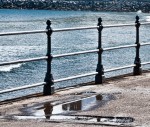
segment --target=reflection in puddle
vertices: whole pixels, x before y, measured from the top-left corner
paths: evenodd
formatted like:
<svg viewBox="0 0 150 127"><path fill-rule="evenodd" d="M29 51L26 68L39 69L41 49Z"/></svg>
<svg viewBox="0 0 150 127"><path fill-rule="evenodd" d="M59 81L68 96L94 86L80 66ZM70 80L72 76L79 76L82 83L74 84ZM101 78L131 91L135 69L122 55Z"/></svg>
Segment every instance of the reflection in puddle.
<svg viewBox="0 0 150 127"><path fill-rule="evenodd" d="M53 106L49 103L45 103L44 106L44 111L46 119L50 119L51 114L52 116Z"/></svg>
<svg viewBox="0 0 150 127"><path fill-rule="evenodd" d="M71 115L71 113L74 113L78 111L83 111L93 109L99 107L97 106L101 106L107 102L115 98L113 96L108 94L109 95L95 95L78 100L65 103L57 105L53 105L49 102L31 107L24 107L22 110L22 115L20 116L13 116L12 119L23 120L28 120L33 119L38 120L36 119L41 119L45 120L46 117L47 121L71 121L90 122L96 122L100 124L103 123L101 124L119 125L126 124L130 123L129 124L134 121L134 119L130 117L106 117L98 116L80 115Z"/></svg>
<svg viewBox="0 0 150 127"><path fill-rule="evenodd" d="M101 95L93 95L93 96L74 101L61 104L53 106L52 104L48 102L43 105L37 106L30 108L24 108L26 109L22 111L24 112L22 113L27 114L30 116L41 117L45 116L48 120L53 115L58 115L72 113L77 111L81 111L88 110L95 108L101 105L105 102L111 99L110 98L109 96L105 97Z"/></svg>
<svg viewBox="0 0 150 127"><path fill-rule="evenodd" d="M134 119L130 117L107 117L82 115L83 116L77 115L71 115L71 113L74 113L78 111L92 110L93 109L103 105L107 102L115 98L114 97L114 96L107 94L109 95L95 95L78 100L65 103L57 105L54 105L54 106L49 102L31 107L26 107L26 106L20 111L22 111L22 115L20 116L11 116L11 119L23 120L34 119L45 119L45 118L49 121L55 120L56 121L72 121L70 120L77 121L96 122L101 124L120 125L126 123L126 124L129 123L129 124L134 121Z"/></svg>
<svg viewBox="0 0 150 127"><path fill-rule="evenodd" d="M87 110L95 106L98 106L98 104L101 100L102 101L103 98L102 95L99 95L91 97L76 101L67 103L62 105L62 109L65 111L76 111L83 110Z"/></svg>

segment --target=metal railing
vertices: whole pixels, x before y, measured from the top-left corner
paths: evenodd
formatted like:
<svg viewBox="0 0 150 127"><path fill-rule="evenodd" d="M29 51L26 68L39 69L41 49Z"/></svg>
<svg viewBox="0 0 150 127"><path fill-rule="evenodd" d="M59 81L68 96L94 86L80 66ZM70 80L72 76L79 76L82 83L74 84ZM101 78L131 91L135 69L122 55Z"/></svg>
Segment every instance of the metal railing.
<svg viewBox="0 0 150 127"><path fill-rule="evenodd" d="M15 88L8 89L0 91L0 94L14 91L31 88L33 87L42 86L44 85L43 91L43 95L51 95L52 93L52 87L56 82L60 82L78 78L80 78L95 75L95 84L100 84L104 82L104 73L113 71L118 70L126 69L129 68L134 67L133 69L133 73L134 75L138 75L142 74L141 64L142 65L150 64L150 62L147 62L141 63L140 56L139 58L140 50L140 46L150 45L150 43L140 43L139 40L139 29L140 25L150 25L150 21L149 23L147 22L140 23L139 21L139 17L137 15L135 24L124 24L108 25L102 25L102 20L100 17L98 20L98 24L97 26L85 27L68 28L60 29L54 29L54 31L51 27L51 21L49 20L47 20L47 25L46 30L27 31L13 32L4 33L0 33L0 36L5 36L16 35L27 34L46 33L47 35L47 52L46 56L35 58L26 59L22 60L6 62L0 63L0 66L8 65L34 61L45 60L47 61L47 70L44 82L39 83L30 85L27 85ZM52 55L51 50L51 37L53 32L62 32L69 31L82 30L86 30L89 29L97 29L98 31L98 48L93 50L84 51L71 53L61 54L56 55ZM88 53L98 53L98 62L97 67L95 72L91 72L86 74L82 74L74 76L72 76L60 79L55 79L54 81L51 71L51 63L53 58L56 58L70 56L83 54L87 54ZM131 45L117 46L119 47L102 48L102 32L103 28L122 27L133 26L135 25L136 29L136 43ZM131 48L133 47L137 48L136 49L135 59L134 64L121 67L104 70L102 62L102 55L103 51L115 50L118 49L127 48Z"/></svg>

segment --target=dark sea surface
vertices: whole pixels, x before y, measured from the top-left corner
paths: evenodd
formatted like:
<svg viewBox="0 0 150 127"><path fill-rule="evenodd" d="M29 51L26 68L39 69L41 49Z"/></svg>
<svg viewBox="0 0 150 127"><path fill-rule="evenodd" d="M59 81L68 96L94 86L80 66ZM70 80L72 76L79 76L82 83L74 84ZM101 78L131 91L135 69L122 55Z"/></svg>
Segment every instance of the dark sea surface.
<svg viewBox="0 0 150 127"><path fill-rule="evenodd" d="M98 21L96 20L101 16L103 20L103 25L111 24L117 24L134 23L137 13L133 12L129 13L117 12L101 12L79 11L60 11L38 10L8 10L2 9L0 12L0 32L26 31L33 30L46 30L46 22L48 19L52 21L52 29L65 28L77 27L92 26L96 26ZM47 51L47 37L44 33L42 34L21 35L13 36L8 36L0 37L0 62L14 61L15 60L45 56ZM46 61L39 61L37 62L32 62L20 64L5 66L0 66L0 90L36 83L43 82L45 77L46 69ZM52 34L52 54L57 54L73 52L89 50L97 48L98 37L98 33L97 29L93 30L84 30L55 33ZM70 76L92 72L96 71L97 61L97 53L87 54L76 56L67 57L63 58L53 59L52 64L52 72L54 79L64 78ZM102 38L102 47L109 47L125 45L134 44L136 40L135 31L135 26L130 27L114 28L103 29ZM135 55L135 48L131 48L127 49L122 49L103 52L103 61L104 69L108 69L132 64L134 63ZM44 87L38 87L31 89L18 91L0 95L0 100L26 95L31 93L42 92ZM95 76L90 76L90 77L57 83L54 85L56 89L63 87L76 85L76 84L88 82L93 81ZM140 26L140 42L150 42L150 25L145 26ZM150 46L145 46L140 49L141 54L140 55L142 62L148 62L150 59ZM129 69L126 69L105 74L106 77L110 77L122 74L125 74L133 71L133 68ZM150 14L143 13L139 13L140 19L142 21L150 21ZM147 66L142 66L143 69L149 69L150 65L145 65Z"/></svg>

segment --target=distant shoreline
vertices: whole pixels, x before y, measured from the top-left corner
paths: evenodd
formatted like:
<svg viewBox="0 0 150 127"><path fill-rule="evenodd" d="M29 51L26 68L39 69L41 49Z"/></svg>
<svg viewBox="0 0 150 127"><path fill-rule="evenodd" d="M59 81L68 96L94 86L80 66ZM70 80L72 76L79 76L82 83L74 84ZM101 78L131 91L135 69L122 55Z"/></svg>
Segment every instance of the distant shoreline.
<svg viewBox="0 0 150 127"><path fill-rule="evenodd" d="M150 2L141 2L136 0L130 1L131 0L126 0L126 2L122 3L116 0L107 2L101 1L86 1L88 0L80 1L76 0L70 1L65 0L61 1L54 0L40 1L40 0L37 2L29 0L24 1L16 0L15 2L11 2L7 1L3 2L1 0L0 5L0 9L27 9L44 10L60 10L68 11L66 10L83 11L104 11L121 12L136 12L140 10L143 12L148 13L150 12Z"/></svg>

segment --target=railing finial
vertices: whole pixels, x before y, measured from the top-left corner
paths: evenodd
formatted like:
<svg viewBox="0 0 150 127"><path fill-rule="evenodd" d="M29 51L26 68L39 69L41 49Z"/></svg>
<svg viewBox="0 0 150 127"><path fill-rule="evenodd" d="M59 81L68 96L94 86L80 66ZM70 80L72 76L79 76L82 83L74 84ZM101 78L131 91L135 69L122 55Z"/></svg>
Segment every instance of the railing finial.
<svg viewBox="0 0 150 127"><path fill-rule="evenodd" d="M52 32L51 24L51 20L47 20L46 24L47 24L46 30L47 29L48 30L47 34L49 35L47 36L51 36Z"/></svg>
<svg viewBox="0 0 150 127"><path fill-rule="evenodd" d="M102 24L102 18L100 18L102 17L98 18L98 26L101 26Z"/></svg>
<svg viewBox="0 0 150 127"><path fill-rule="evenodd" d="M47 20L46 25L47 23L47 28L48 30L51 26L51 20Z"/></svg>
<svg viewBox="0 0 150 127"><path fill-rule="evenodd" d="M136 22L134 23L139 23L139 19L140 19L138 15L136 17Z"/></svg>

